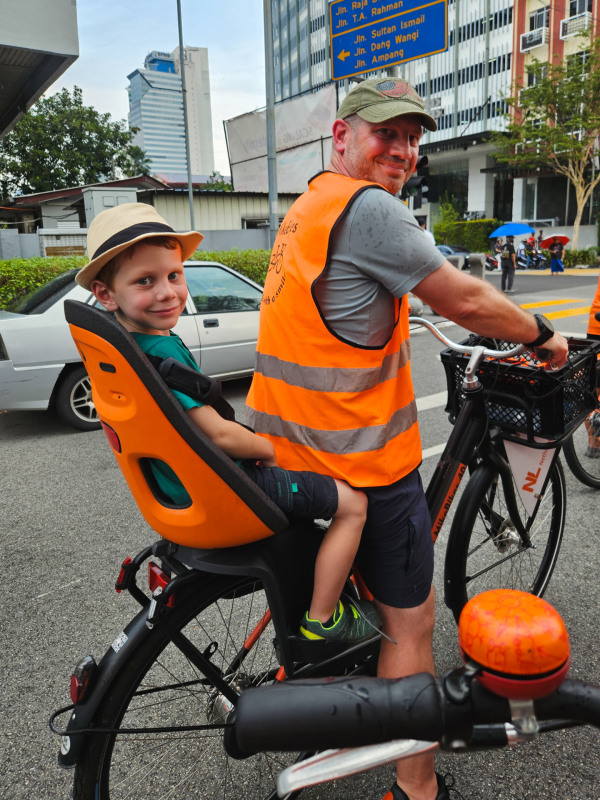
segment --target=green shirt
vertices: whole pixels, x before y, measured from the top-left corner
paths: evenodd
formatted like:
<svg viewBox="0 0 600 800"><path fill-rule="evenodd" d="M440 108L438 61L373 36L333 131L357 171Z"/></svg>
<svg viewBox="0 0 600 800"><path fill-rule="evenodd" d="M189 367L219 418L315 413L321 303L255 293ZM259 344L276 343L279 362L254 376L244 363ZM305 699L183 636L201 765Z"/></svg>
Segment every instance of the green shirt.
<svg viewBox="0 0 600 800"><path fill-rule="evenodd" d="M140 348L144 353L165 359L171 357L200 372L194 358L178 336L172 332L167 336L144 334L132 332L133 337ZM149 465L160 489L174 505L187 505L191 504L191 499L184 486L170 466L161 460L151 459ZM176 390L171 390L184 409L188 411L193 408L203 406L204 404Z"/></svg>

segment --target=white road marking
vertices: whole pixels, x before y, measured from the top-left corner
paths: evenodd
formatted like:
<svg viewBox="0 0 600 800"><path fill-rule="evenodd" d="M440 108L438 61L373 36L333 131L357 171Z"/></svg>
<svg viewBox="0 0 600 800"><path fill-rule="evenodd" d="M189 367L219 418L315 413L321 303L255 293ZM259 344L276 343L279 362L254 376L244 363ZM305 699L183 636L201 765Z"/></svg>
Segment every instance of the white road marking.
<svg viewBox="0 0 600 800"><path fill-rule="evenodd" d="M425 326L414 324L415 325L410 324L410 336L414 335L418 333L428 333L431 335L433 335ZM454 322L447 320L440 322L435 322L436 327L441 329L456 325Z"/></svg>
<svg viewBox="0 0 600 800"><path fill-rule="evenodd" d="M36 599L39 599L56 592L66 588L74 585L82 581L82 579L78 579L68 583L60 586L54 589L44 593L37 596L36 595Z"/></svg>
<svg viewBox="0 0 600 800"><path fill-rule="evenodd" d="M446 405L447 399L447 391L446 391L416 399L418 412Z"/></svg>
<svg viewBox="0 0 600 800"><path fill-rule="evenodd" d="M422 451L422 458L424 459L435 456L440 455L444 450L446 446L446 442L442 444L428 448Z"/></svg>

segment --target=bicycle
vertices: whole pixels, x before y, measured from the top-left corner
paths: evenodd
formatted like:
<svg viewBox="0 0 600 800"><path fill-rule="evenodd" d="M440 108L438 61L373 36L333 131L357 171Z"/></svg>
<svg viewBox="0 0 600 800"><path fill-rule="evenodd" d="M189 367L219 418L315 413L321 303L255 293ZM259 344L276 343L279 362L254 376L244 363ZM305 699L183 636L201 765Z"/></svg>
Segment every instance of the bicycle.
<svg viewBox="0 0 600 800"><path fill-rule="evenodd" d="M231 730L237 747L244 753L253 753L268 747L284 753L295 750L318 751L315 755L282 771L278 780L279 798L295 797L302 789L336 780L417 755L440 752L459 753L506 748L533 741L538 735L581 725L600 727L600 687L565 678L569 667L569 647L564 624L552 607L540 600L528 619L522 592L490 591L470 601L459 627L459 641L465 667L451 670L438 680L426 672L394 680L365 678L322 681L293 681L278 688L268 688L246 693L240 700ZM535 648L553 648L554 659L523 663L518 643L525 637ZM469 626L475 624L481 641L469 633Z"/></svg>
<svg viewBox="0 0 600 800"><path fill-rule="evenodd" d="M121 326L97 309L67 301L64 310L94 387L94 397L107 437L145 519L164 538L123 562L115 589L128 592L142 607L98 663L88 656L79 663L71 679L71 705L52 714L51 728L62 736L60 764L75 768L74 795L78 800L113 800L158 794L167 799L185 784L186 796L243 792L244 797L274 798L274 774L292 761L305 759L310 753L286 757L263 751L247 760L231 738L230 716L247 689L292 678L375 675L379 637L350 649L327 642L306 642L296 637L297 624L310 599L315 558L322 532L317 525L288 520L230 460L191 424L164 383ZM489 396L478 376L484 359L517 359L523 347L491 351L480 345L457 345L435 330L436 336L461 354L469 353L463 394L452 385L451 401L458 411L454 429L427 492L435 537L441 528L467 467L472 474L457 511L467 525L452 524L446 559L446 598L457 616L474 584L465 570L491 546L492 560L485 567L488 582L521 586L529 569L531 592L542 594L556 562L564 525L564 480L555 449L542 491L531 514L521 517L512 485L501 428L489 426ZM146 464L149 457L177 464L177 473L192 497L192 504L175 508L163 499ZM468 547L480 515L485 531L475 557ZM137 575L147 560L150 597L138 586ZM346 591L366 597L366 588L356 572ZM71 711L65 731L60 731L54 720ZM135 422L139 408L144 408L145 426ZM549 507L549 515L538 521L538 509ZM533 416L525 410L524 419L531 428ZM410 321L435 327L417 317Z"/></svg>
<svg viewBox="0 0 600 800"><path fill-rule="evenodd" d="M585 485L591 488L600 489L600 458L593 458L595 448L600 442L600 414L595 409L585 421L585 424L577 429L566 443L564 448L566 461L574 475ZM596 366L596 386L600 388L600 361ZM596 314L596 319L600 322L600 312ZM596 394L600 396L600 389L596 389Z"/></svg>

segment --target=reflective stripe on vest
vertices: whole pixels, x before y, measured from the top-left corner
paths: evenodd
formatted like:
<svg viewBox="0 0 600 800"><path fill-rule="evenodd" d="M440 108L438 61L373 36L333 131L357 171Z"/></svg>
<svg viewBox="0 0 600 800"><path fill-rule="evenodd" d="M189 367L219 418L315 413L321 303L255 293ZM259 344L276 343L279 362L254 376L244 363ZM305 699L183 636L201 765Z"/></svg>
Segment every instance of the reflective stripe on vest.
<svg viewBox="0 0 600 800"><path fill-rule="evenodd" d="M275 241L261 306L255 373L248 399L247 421L260 434L272 440L279 463L289 470L310 470L342 479L355 486L382 486L395 482L418 466L422 457L410 368L410 348L407 300L394 300L396 324L387 343L379 347L363 347L341 340L326 325L311 291L328 266L331 234L354 198L363 191L386 191L376 184L326 172L317 176L286 215Z"/></svg>
<svg viewBox="0 0 600 800"><path fill-rule="evenodd" d="M595 319L595 314L600 312L600 277L599 282L591 308L587 333L589 334L600 335L600 322Z"/></svg>

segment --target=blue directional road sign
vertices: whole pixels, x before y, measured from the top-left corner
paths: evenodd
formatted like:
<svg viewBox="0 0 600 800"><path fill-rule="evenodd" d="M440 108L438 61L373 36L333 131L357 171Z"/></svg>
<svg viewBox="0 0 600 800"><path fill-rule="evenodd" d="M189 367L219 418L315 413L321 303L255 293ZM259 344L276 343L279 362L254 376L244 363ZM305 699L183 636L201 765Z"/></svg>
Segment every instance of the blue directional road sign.
<svg viewBox="0 0 600 800"><path fill-rule="evenodd" d="M330 46L333 79L338 80L373 71L444 51L448 48L447 0L434 0L430 2L422 0L333 0L330 4Z"/></svg>

